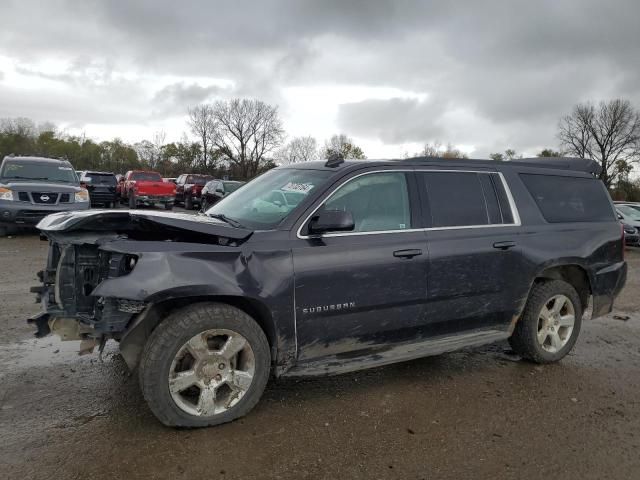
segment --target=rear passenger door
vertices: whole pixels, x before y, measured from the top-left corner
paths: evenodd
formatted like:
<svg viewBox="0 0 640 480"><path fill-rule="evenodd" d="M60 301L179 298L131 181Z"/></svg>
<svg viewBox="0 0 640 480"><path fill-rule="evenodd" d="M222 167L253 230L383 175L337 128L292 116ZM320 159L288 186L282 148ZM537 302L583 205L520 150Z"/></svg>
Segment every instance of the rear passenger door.
<svg viewBox="0 0 640 480"><path fill-rule="evenodd" d="M416 172L423 208L429 254L428 298L424 320L433 334L446 334L488 329L506 330L516 310L519 299L515 299L515 292L519 291L515 284L524 281L518 274L521 258L517 246L519 217L501 174L487 171L437 170L426 170Z"/></svg>

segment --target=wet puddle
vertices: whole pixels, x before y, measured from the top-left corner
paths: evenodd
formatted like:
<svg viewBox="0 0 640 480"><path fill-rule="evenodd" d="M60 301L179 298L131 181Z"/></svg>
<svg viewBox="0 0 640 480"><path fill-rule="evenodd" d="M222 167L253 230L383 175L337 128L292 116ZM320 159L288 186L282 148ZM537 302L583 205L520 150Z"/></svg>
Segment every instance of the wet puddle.
<svg viewBox="0 0 640 480"><path fill-rule="evenodd" d="M22 369L28 368L61 364L98 361L97 347L92 354L79 355L80 341L62 341L56 336L49 336L44 338L27 340L12 344L0 345L0 362L3 366L0 371L0 375L8 373L14 373ZM118 352L117 345L112 342L108 342L103 353L103 359Z"/></svg>

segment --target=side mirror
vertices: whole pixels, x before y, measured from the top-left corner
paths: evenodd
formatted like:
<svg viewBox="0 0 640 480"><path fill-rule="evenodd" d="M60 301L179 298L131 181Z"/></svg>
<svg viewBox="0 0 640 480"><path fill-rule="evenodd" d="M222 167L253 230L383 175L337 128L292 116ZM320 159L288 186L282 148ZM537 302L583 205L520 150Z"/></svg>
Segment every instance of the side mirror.
<svg viewBox="0 0 640 480"><path fill-rule="evenodd" d="M224 192L221 188L217 188L215 191L218 193L224 193Z"/></svg>
<svg viewBox="0 0 640 480"><path fill-rule="evenodd" d="M330 232L337 232L352 231L355 226L351 212L340 210L326 210L321 212L312 218L309 224L309 234L320 234Z"/></svg>
<svg viewBox="0 0 640 480"><path fill-rule="evenodd" d="M621 220L624 218L619 212L617 215L617 217L620 221Z"/></svg>

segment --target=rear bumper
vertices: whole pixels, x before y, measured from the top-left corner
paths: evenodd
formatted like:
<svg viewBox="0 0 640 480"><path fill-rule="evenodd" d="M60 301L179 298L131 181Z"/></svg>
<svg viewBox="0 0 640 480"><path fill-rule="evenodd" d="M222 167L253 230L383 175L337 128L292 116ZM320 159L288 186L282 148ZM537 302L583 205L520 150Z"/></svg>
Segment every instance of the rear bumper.
<svg viewBox="0 0 640 480"><path fill-rule="evenodd" d="M136 195L135 198L138 203L171 203L175 202L175 197L171 195L172 196L162 195Z"/></svg>
<svg viewBox="0 0 640 480"><path fill-rule="evenodd" d="M114 202L117 200L117 196L115 192L90 192L90 200L92 204L104 204Z"/></svg>
<svg viewBox="0 0 640 480"><path fill-rule="evenodd" d="M90 208L89 202L77 203L70 203L51 205L42 204L42 206L33 204L28 202L12 201L0 201L0 225L5 225L30 226L35 225L46 216L50 214L69 211L85 210Z"/></svg>
<svg viewBox="0 0 640 480"><path fill-rule="evenodd" d="M624 261L609 266L597 271L593 280L592 288L593 300L593 318L608 314L612 311L614 300L623 288L626 282L627 274L627 265Z"/></svg>

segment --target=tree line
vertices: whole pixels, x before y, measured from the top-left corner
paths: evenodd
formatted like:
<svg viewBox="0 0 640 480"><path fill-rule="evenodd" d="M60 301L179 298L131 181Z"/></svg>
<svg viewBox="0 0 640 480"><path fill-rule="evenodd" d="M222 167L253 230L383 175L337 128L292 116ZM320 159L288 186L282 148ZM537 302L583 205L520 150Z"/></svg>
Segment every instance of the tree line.
<svg viewBox="0 0 640 480"><path fill-rule="evenodd" d="M335 134L321 146L313 136L298 136L288 140L277 108L259 100L240 98L199 105L188 109L187 124L193 139L184 134L179 142L166 142L166 134L162 131L155 132L152 139L130 144L119 139L97 142L83 135L66 135L50 123L37 124L26 118L0 119L0 159L9 154L44 156L69 159L77 170L94 169L123 173L131 169L150 168L170 178L186 172L202 173L246 180L279 164L288 164L326 158L337 154L347 159L367 159L365 152L345 134ZM601 179L613 194L640 201L640 182L629 179L633 169L640 161L640 113L628 100L615 99L609 101L580 103L558 121L558 149L547 148L537 153L538 157L571 156L595 159L602 167ZM449 158L467 158L467 154L449 143L445 145L436 142L425 144L422 150L405 156L425 156ZM502 152L490 153L490 159L505 161L523 157L514 150L509 148Z"/></svg>

